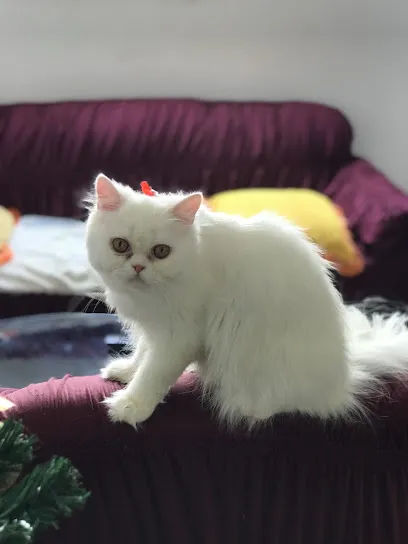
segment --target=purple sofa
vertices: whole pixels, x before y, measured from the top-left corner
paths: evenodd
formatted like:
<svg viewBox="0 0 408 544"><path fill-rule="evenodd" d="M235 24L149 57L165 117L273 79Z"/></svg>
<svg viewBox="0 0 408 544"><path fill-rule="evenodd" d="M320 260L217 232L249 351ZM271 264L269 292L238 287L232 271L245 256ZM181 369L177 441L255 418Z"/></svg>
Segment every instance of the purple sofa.
<svg viewBox="0 0 408 544"><path fill-rule="evenodd" d="M22 212L79 217L78 200L99 170L135 187L141 179L147 179L158 189L202 189L208 196L220 190L251 186L310 187L326 193L343 208L356 237L367 258L368 266L360 277L339 282L346 300L356 300L373 294L408 301L408 257L405 249L408 232L408 197L396 188L374 166L352 155L352 127L340 112L322 105L305 103L216 103L169 100L148 100L144 101L68 103L45 105L0 106L0 204L19 208ZM66 297L44 296L8 296L0 293L0 315L7 316L65 310L70 304Z"/></svg>
<svg viewBox="0 0 408 544"><path fill-rule="evenodd" d="M68 377L1 393L17 404L13 413L41 438L38 461L56 453L71 457L93 494L84 511L63 523L60 531L45 534L39 543L158 544L172 542L182 544L266 543L309 544L398 544L408 542L408 393L390 383L385 397L372 400L372 421L350 424L337 423L323 426L314 420L292 415L278 417L269 427L249 437L245 432L229 432L216 424L198 397L198 385L193 375L184 375L151 419L137 432L128 426L109 423L100 400L118 386L95 377ZM18 207L22 212L77 216L77 199L99 170L135 187L141 179L148 179L156 189L202 189L208 194L227 188L251 186L310 187L323 191L344 209L354 233L367 258L368 266L360 277L340 281L340 287L349 301L373 294L408 301L408 259L406 249L408 229L408 199L373 166L351 154L352 127L339 111L320 105L301 103L262 104L215 103L165 100L0 107L0 177L2 204ZM56 297L10 297L0 296L0 307L9 313L60 310L68 300Z"/></svg>

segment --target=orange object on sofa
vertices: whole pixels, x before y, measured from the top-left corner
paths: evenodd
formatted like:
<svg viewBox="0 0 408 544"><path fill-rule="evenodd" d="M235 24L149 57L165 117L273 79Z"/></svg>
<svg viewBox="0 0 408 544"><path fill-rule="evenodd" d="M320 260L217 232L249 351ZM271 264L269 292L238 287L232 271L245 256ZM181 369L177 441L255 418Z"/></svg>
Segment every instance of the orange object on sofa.
<svg viewBox="0 0 408 544"><path fill-rule="evenodd" d="M8 244L12 234L13 229L20 216L18 211L13 209L8 209L0 206L0 266L10 261L13 255L12 251Z"/></svg>

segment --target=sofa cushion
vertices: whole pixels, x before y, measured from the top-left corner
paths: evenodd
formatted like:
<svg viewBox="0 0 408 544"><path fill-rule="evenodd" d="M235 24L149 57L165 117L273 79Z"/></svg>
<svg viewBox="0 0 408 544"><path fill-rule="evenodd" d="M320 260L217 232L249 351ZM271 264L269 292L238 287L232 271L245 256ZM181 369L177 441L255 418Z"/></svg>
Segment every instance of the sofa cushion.
<svg viewBox="0 0 408 544"><path fill-rule="evenodd" d="M249 186L302 186L323 189L339 168L350 160L352 131L349 123L339 111L322 105L306 103L215 103L189 100L136 100L130 101L95 102L6 106L0 107L0 187L2 191L2 204L19 207L22 212L49 215L74 215L81 192L99 171L136 187L141 179L147 179L157 190L202 188L209 195L221 190Z"/></svg>

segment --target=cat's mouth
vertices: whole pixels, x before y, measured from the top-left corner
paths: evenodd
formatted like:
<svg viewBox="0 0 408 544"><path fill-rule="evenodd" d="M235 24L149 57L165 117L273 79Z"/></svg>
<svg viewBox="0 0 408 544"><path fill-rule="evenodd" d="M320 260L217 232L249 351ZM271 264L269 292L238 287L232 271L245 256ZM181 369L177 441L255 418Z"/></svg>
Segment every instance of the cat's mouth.
<svg viewBox="0 0 408 544"><path fill-rule="evenodd" d="M146 283L142 277L141 278L140 274L137 274L135 275L129 279L129 282L133 284L134 285L146 285Z"/></svg>

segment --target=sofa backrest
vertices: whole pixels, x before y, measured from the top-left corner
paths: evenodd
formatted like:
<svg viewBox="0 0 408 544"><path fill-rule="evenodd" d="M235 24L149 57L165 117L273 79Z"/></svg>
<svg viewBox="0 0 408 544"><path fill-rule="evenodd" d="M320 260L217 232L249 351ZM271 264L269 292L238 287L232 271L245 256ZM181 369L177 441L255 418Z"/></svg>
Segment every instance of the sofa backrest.
<svg viewBox="0 0 408 544"><path fill-rule="evenodd" d="M304 186L323 189L340 167L351 160L352 128L340 111L322 105L307 103L215 103L190 100L135 100L129 101L95 102L4 106L0 108L0 204L17 207L24 213L37 213L59 215L76 215L78 198L99 171L136 187L141 179L146 179L158 190L182 189L189 190L201 189L207 194L230 188L253 186Z"/></svg>

